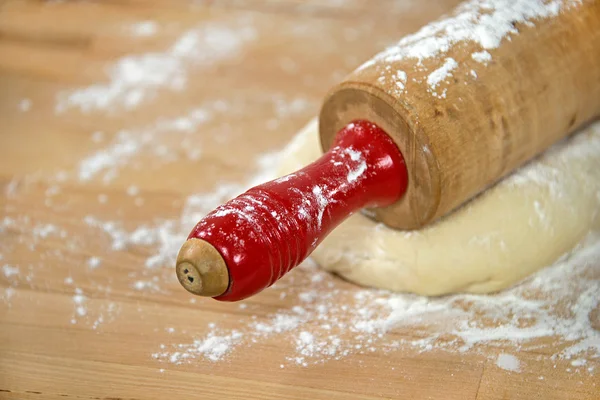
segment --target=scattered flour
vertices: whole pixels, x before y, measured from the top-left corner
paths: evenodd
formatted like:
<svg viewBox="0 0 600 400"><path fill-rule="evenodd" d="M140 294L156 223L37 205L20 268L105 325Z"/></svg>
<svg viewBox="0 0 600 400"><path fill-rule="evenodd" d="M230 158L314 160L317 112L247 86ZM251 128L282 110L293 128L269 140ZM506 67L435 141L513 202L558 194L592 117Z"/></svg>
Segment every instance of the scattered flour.
<svg viewBox="0 0 600 400"><path fill-rule="evenodd" d="M199 147L192 145L189 135L201 126L211 120L212 116L211 106L215 107L214 103L206 106L192 109L186 115L169 119L160 117L158 121L147 127L136 130L120 130L112 141L105 147L95 152L82 160L79 165L78 177L82 181L87 181L102 173L103 182L109 182L117 176L119 168L130 164L131 160L143 150L149 150L153 155L153 163L160 163L174 162L177 158L172 154L177 154L179 150L191 160L199 159L201 153ZM178 149L169 148L164 143L166 138L175 134L180 134L180 139L176 142ZM128 193L132 196L131 192L136 190L134 186L128 189Z"/></svg>
<svg viewBox="0 0 600 400"><path fill-rule="evenodd" d="M96 111L132 110L155 96L158 90L164 88L174 91L181 91L186 83L188 66L201 67L212 67L218 62L236 57L246 43L255 41L257 34L250 21L245 18L233 22L231 26L209 22L189 30L179 37L166 51L126 56L116 61L108 70L109 82L58 93L55 111L60 113L72 108L76 108L85 113ZM132 28L132 32L140 36L148 36L154 34L158 28L151 22L144 22Z"/></svg>
<svg viewBox="0 0 600 400"><path fill-rule="evenodd" d="M159 360L168 360L168 362L175 364L181 364L192 361L200 355L210 361L216 362L221 360L227 356L232 350L239 343L243 336L239 331L233 330L224 335L219 335L215 332L209 333L205 338L199 339L188 345L182 345L174 346L174 351L163 351L152 354L152 357ZM166 349L167 345L161 345L160 349ZM213 329L217 328L213 324Z"/></svg>
<svg viewBox="0 0 600 400"><path fill-rule="evenodd" d="M6 278L10 278L11 276L18 275L19 273L19 267L15 266L10 266L12 265L5 264L2 268L4 275Z"/></svg>
<svg viewBox="0 0 600 400"><path fill-rule="evenodd" d="M75 314L79 317L85 317L87 314L87 309L85 305L87 299L82 293L81 289L76 288L75 291L76 294L72 297L73 302L75 306Z"/></svg>
<svg viewBox="0 0 600 400"><path fill-rule="evenodd" d="M197 132L207 124L223 115L230 119L234 118L241 108L247 106L249 101L262 103L273 108L274 117L273 122L283 120L313 108L314 104L300 97L287 97L279 93L265 93L247 99L237 96L227 99L213 99L197 106L183 115L169 118L161 117L147 126L140 128L119 130L110 141L105 139L105 134L92 134L92 141L104 144L101 148L91 153L78 163L78 177L80 181L87 181L100 177L105 184L116 178L122 168L136 169L157 168L181 160L182 156L193 162L202 157L202 142ZM105 202L107 196L99 195L99 202ZM226 135L222 134L217 135L220 140L226 140ZM151 163L142 159L151 155ZM127 193L134 195L131 191L136 189L129 188Z"/></svg>
<svg viewBox="0 0 600 400"><path fill-rule="evenodd" d="M600 240L597 240L567 260L539 273L530 281L500 294L491 296L455 295L442 298L431 298L355 288L339 289L335 287L333 278L309 262L300 267L291 286L281 289L277 287L268 290L280 290L293 306L284 307L257 322L257 316L250 313L239 320L239 327L234 330L222 330L208 325L208 338L229 338L235 332L240 335L236 347L245 348L273 337L289 342L291 352L285 359L286 363L306 366L344 358L352 354L384 353L404 348L421 352L436 351L487 353L484 348L511 344L515 351L535 349L537 340L546 340L557 347L556 359L568 359L580 355L571 365L584 367L586 359L600 356L600 333L593 328L592 311L598 308L600 299L592 295L600 290L600 280L588 280L585 276L594 271L593 262L600 257ZM523 368L516 356L501 354L496 361L498 367L518 373ZM202 339L173 346L176 353L181 346L193 348L206 341ZM155 357L167 363L174 352L166 351ZM215 361L215 357L198 352L192 353ZM566 304L570 312L564 313L560 306ZM397 334L406 331L407 327L411 330L406 336Z"/></svg>
<svg viewBox="0 0 600 400"><path fill-rule="evenodd" d="M36 225L33 229L33 234L37 237L42 238L46 238L50 235L55 233L59 230L58 229L55 225L51 224L38 224L40 225Z"/></svg>
<svg viewBox="0 0 600 400"><path fill-rule="evenodd" d="M157 279L147 280L138 280L133 283L132 286L135 290L141 291L145 291L160 292L161 288L159 284L158 283L158 277Z"/></svg>
<svg viewBox="0 0 600 400"><path fill-rule="evenodd" d="M84 295L83 290L79 288L74 289L75 294L72 296L73 310L73 314L70 320L71 325L72 324L84 323L92 329L97 330L102 324L111 322L118 318L119 310L114 302L109 302L99 307L101 308L91 308L89 304L90 301L88 297Z"/></svg>

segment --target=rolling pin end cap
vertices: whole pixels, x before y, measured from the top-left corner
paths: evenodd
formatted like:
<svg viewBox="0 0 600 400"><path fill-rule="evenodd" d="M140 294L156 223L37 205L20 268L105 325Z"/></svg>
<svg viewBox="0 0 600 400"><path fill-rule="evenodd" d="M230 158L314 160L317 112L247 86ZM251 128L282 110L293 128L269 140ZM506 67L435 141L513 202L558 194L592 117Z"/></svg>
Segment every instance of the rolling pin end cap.
<svg viewBox="0 0 600 400"><path fill-rule="evenodd" d="M201 239L191 238L186 241L180 250L177 258L176 269L176 273L179 281L184 288L190 292L197 295L207 297L215 297L225 293L229 285L229 275L226 263L218 251L209 243Z"/></svg>

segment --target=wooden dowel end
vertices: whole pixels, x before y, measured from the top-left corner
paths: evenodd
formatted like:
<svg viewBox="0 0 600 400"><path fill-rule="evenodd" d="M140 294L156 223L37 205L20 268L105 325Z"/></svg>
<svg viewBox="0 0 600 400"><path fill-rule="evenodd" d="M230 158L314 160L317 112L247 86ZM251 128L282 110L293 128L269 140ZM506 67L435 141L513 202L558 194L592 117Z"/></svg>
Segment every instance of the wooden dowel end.
<svg viewBox="0 0 600 400"><path fill-rule="evenodd" d="M209 243L201 239L191 238L186 241L180 250L177 258L176 269L176 273L179 281L185 289L194 294L207 297L215 297L225 293L229 285L229 275L226 263L218 251Z"/></svg>

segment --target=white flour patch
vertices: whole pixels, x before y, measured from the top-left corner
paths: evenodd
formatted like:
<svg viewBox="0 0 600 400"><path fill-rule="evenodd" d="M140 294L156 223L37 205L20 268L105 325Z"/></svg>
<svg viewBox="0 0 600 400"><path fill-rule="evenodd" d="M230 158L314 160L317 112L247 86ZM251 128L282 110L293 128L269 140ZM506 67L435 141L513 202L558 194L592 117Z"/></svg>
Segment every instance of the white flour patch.
<svg viewBox="0 0 600 400"><path fill-rule="evenodd" d="M447 58L442 66L430 74L427 79L427 82L429 86L429 91L435 95L439 97L446 98L446 91L444 90L441 94L437 95L436 89L438 86L452 76L452 71L458 67L457 62L451 58Z"/></svg>
<svg viewBox="0 0 600 400"><path fill-rule="evenodd" d="M366 171L368 167L366 162L362 154L362 153L348 149L347 151L352 152L350 153L352 161L357 161L359 162L355 169L352 169L348 172L347 179L346 179L348 183L352 183L361 177Z"/></svg>
<svg viewBox="0 0 600 400"><path fill-rule="evenodd" d="M165 361L176 364L190 363L199 356L203 357L208 360L215 362L224 359L240 341L243 336L240 332L234 330L229 333L224 335L220 335L214 332L209 333L206 337L199 339L188 345L168 346L176 349L172 351L159 351L151 356L160 361ZM167 349L167 345L160 345L161 350ZM213 329L217 329L213 323Z"/></svg>
<svg viewBox="0 0 600 400"><path fill-rule="evenodd" d="M497 366L502 369L513 372L521 372L521 364L518 358L513 355L502 353L498 355L496 363Z"/></svg>
<svg viewBox="0 0 600 400"><path fill-rule="evenodd" d="M576 359L571 362L571 365L575 367L579 367L583 366L587 364L587 360L585 359Z"/></svg>
<svg viewBox="0 0 600 400"><path fill-rule="evenodd" d="M441 67L434 71L428 76L427 81L431 89L435 89L438 85L444 81L449 77L452 76L451 71L457 68L458 65L455 60L451 58L447 58L444 63Z"/></svg>
<svg viewBox="0 0 600 400"><path fill-rule="evenodd" d="M12 265L5 264L2 268L3 273L6 278L10 278L11 277L19 274L19 267L15 266L10 266Z"/></svg>
<svg viewBox="0 0 600 400"><path fill-rule="evenodd" d="M476 52L471 54L472 59L480 63L485 64L491 61L492 57L490 53L486 51L482 51L480 52Z"/></svg>
<svg viewBox="0 0 600 400"><path fill-rule="evenodd" d="M90 269L94 269L98 268L101 264L101 259L97 257L91 257L87 260L87 264Z"/></svg>
<svg viewBox="0 0 600 400"><path fill-rule="evenodd" d="M323 193L323 189L319 186L315 185L312 190L315 199L318 206L318 214L317 218L319 229L321 226L323 217L325 210L329 203L328 199Z"/></svg>
<svg viewBox="0 0 600 400"><path fill-rule="evenodd" d="M403 90L405 89L406 82L407 80L407 76L406 72L402 71L397 71L396 74L397 79L395 83L398 89Z"/></svg>

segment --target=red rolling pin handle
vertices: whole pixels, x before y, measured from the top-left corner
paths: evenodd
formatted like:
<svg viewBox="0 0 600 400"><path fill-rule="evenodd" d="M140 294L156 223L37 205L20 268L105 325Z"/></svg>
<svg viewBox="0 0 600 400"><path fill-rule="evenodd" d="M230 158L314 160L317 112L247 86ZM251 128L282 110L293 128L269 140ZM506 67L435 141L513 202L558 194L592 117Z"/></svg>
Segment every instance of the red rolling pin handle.
<svg viewBox="0 0 600 400"><path fill-rule="evenodd" d="M383 130L368 121L356 121L338 132L333 147L319 159L301 170L253 188L216 209L197 224L188 237L197 238L209 243L221 254L229 272L229 285L226 291L214 299L226 301L237 301L255 294L272 285L286 273L305 259L326 236L332 230L351 214L364 207L379 207L392 204L404 194L408 183L408 175L404 160L397 146Z"/></svg>

